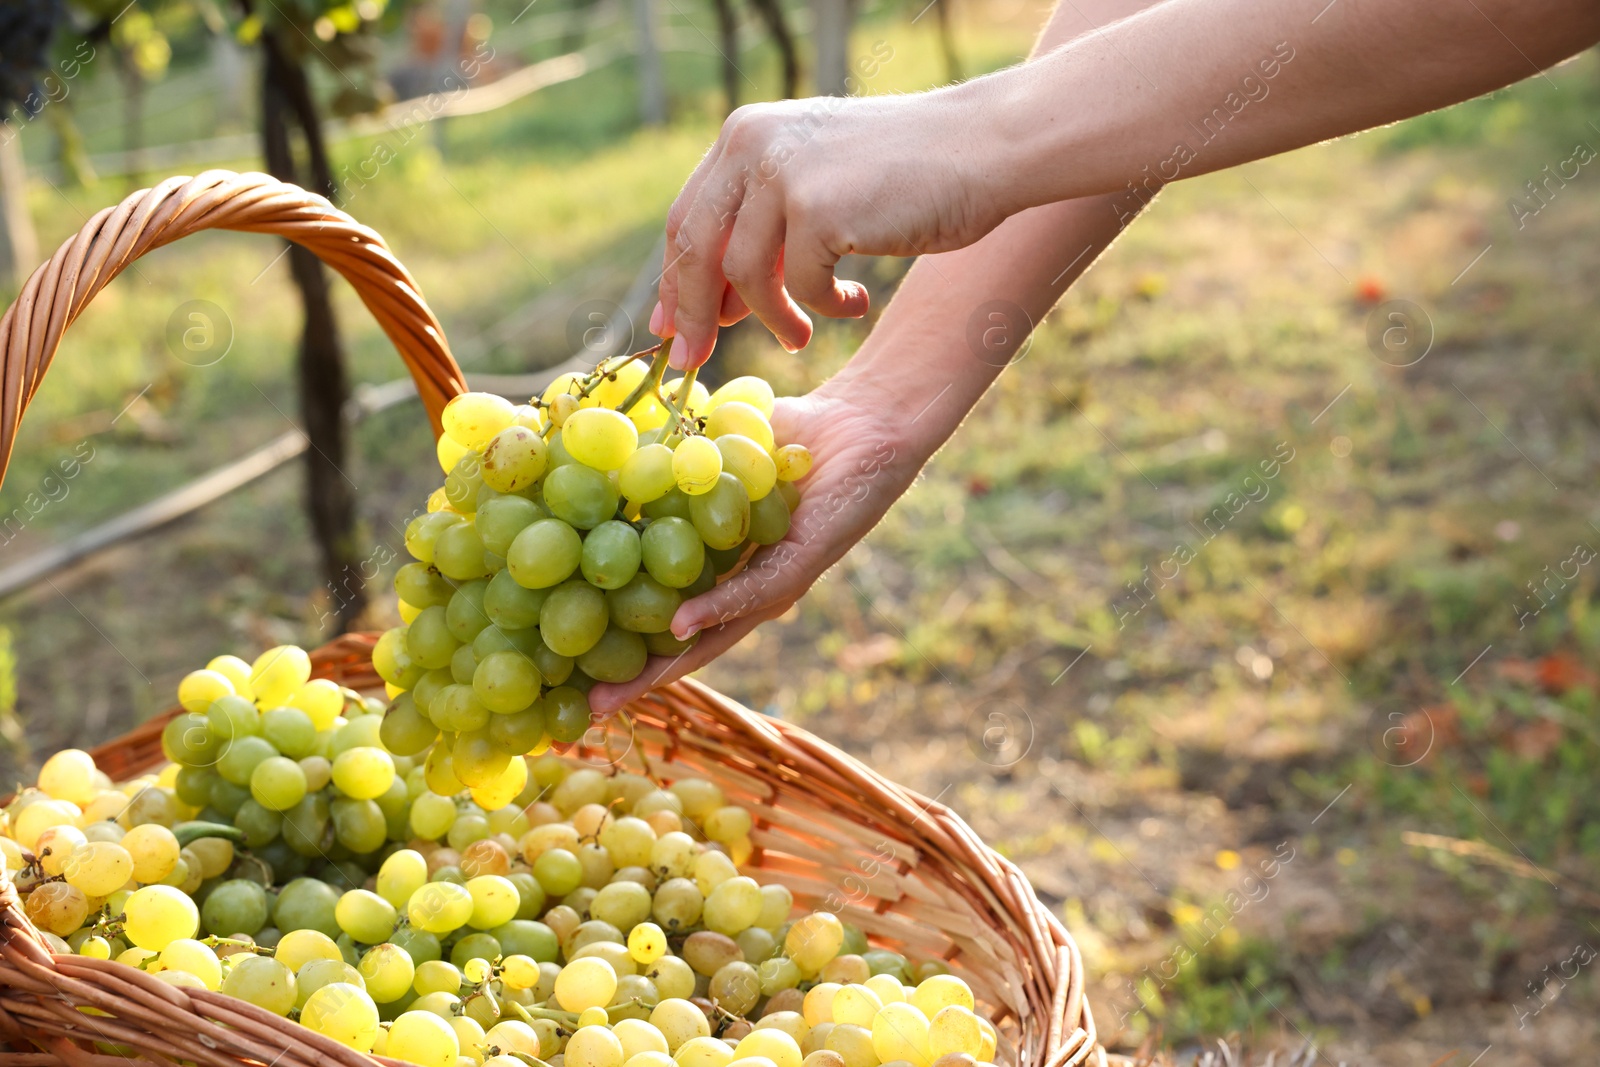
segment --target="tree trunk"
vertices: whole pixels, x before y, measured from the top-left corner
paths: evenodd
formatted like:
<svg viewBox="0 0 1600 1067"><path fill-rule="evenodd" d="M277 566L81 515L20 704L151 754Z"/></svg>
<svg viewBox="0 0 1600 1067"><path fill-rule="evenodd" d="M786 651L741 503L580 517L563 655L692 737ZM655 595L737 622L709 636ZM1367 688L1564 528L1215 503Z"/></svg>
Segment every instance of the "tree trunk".
<svg viewBox="0 0 1600 1067"><path fill-rule="evenodd" d="M947 80L952 82L960 80L963 76L960 58L956 48L952 17L952 5L955 0L935 0L934 4L938 39L947 70Z"/></svg>
<svg viewBox="0 0 1600 1067"><path fill-rule="evenodd" d="M641 122L647 126L659 126L667 123L668 111L662 58L658 42L659 28L655 0L632 0L635 29Z"/></svg>
<svg viewBox="0 0 1600 1067"><path fill-rule="evenodd" d="M0 287L19 288L39 263L39 248L27 202L26 170L20 143L20 132L13 123L0 122Z"/></svg>
<svg viewBox="0 0 1600 1067"><path fill-rule="evenodd" d="M96 183L97 177L86 149L83 136L67 103L63 101L58 105L48 108L46 112L58 140L60 161L63 173L72 184L81 188Z"/></svg>
<svg viewBox="0 0 1600 1067"><path fill-rule="evenodd" d="M720 49L722 60L722 78L727 114L738 108L739 87L738 82L740 75L737 64L738 56L738 28L736 15L731 0L713 0L719 31Z"/></svg>
<svg viewBox="0 0 1600 1067"><path fill-rule="evenodd" d="M313 533L321 550L324 576L332 595L340 632L351 628L366 605L366 594L357 561L354 488L344 473L347 434L344 413L349 391L326 272L318 257L301 246L291 243L288 260L304 309L304 324L297 368L301 412L310 446L306 453L307 505ZM304 70L271 31L263 34L263 148L269 172L282 180L295 182L332 199L336 192L320 125ZM292 147L291 122L301 130L306 148L306 175L302 176Z"/></svg>
<svg viewBox="0 0 1600 1067"><path fill-rule="evenodd" d="M813 0L816 49L815 71L816 91L822 95L842 96L848 94L849 57L848 42L855 11L854 0Z"/></svg>
<svg viewBox="0 0 1600 1067"><path fill-rule="evenodd" d="M775 45L779 49L782 68L782 99L796 98L799 91L800 68L795 39L790 29L780 0L751 0L751 6L766 25Z"/></svg>
<svg viewBox="0 0 1600 1067"><path fill-rule="evenodd" d="M124 110L123 129L124 152L126 163L126 177L129 189L137 189L142 186L143 160L143 105L145 86L143 77L130 57L120 52L119 72L123 83L123 106Z"/></svg>

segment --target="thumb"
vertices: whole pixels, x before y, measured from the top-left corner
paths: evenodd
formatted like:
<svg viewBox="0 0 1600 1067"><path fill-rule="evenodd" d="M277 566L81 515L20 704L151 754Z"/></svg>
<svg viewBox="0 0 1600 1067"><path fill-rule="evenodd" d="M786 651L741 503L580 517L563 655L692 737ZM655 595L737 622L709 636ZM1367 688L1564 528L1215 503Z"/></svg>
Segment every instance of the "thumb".
<svg viewBox="0 0 1600 1067"><path fill-rule="evenodd" d="M744 569L706 593L682 604L674 615L671 626L672 633L681 641L700 631L782 605L786 606L799 598L810 584L802 555L803 547L794 542L785 540L764 548L751 557Z"/></svg>

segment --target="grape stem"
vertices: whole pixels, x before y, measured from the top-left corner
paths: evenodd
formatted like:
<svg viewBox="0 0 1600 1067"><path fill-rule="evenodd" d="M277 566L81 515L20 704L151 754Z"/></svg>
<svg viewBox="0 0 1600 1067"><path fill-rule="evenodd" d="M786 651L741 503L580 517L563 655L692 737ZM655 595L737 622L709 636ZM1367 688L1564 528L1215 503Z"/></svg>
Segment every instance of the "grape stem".
<svg viewBox="0 0 1600 1067"><path fill-rule="evenodd" d="M659 396L659 386L666 369L673 340L670 336L653 349L638 353L633 358L639 358L650 352L654 354L648 373L627 398L617 409L625 415L651 392Z"/></svg>

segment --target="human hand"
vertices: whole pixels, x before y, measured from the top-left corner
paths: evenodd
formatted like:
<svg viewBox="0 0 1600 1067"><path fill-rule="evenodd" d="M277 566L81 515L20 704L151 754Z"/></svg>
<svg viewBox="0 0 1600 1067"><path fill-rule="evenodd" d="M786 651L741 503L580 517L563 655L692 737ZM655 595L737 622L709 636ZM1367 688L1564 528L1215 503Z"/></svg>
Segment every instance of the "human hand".
<svg viewBox="0 0 1600 1067"><path fill-rule="evenodd" d="M691 672L725 652L759 624L785 613L831 565L872 529L914 479L924 459L893 432L897 409L880 391L857 382L847 390L829 383L804 397L778 399L771 419L778 442L806 444L814 456L812 470L799 484L801 499L784 540L758 550L740 571L710 591L681 605L672 620L672 633L681 639L700 632L700 641L676 658L652 657L638 677L628 683L595 685L589 694L590 707L599 721L610 718L628 701Z"/></svg>
<svg viewBox="0 0 1600 1067"><path fill-rule="evenodd" d="M829 317L859 317L868 310L867 292L860 284L834 278L834 265L846 254L912 256L964 247L991 231L1009 212L986 177L991 153L982 147L983 118L965 86L906 96L824 98L746 105L728 117L716 142L693 173L668 214L664 270L650 332L677 337L671 364L679 369L702 365L712 352L718 329L754 313L789 351L803 347L811 338L812 322L800 305Z"/></svg>

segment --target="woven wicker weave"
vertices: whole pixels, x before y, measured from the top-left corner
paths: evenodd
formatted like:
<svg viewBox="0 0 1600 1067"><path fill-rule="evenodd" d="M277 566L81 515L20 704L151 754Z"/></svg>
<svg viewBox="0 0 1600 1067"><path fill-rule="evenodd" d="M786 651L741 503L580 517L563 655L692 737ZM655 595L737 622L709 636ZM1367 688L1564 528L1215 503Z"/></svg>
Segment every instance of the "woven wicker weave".
<svg viewBox="0 0 1600 1067"><path fill-rule="evenodd" d="M692 775L711 779L754 814L752 876L789 886L801 908L829 910L866 931L875 943L917 958L943 958L970 983L1001 1033L1000 1060L1018 1067L1060 1067L1105 1060L1086 998L1079 951L1061 924L1040 904L1018 868L992 851L948 808L892 783L865 765L798 727L757 714L693 681L681 681L636 701L606 727L593 729L574 753L598 767L642 773L665 782ZM65 329L97 291L141 253L203 228L241 229L276 234L309 246L353 283L409 366L436 429L441 407L464 386L436 320L379 237L318 197L264 176L211 172L194 179L174 178L101 213L36 272L0 325L5 388L0 420L0 466L9 455L19 420ZM127 1062L95 1044L121 1045L149 1062L306 1067L326 1063L368 1067L376 1061L249 1004L215 993L174 987L124 965L76 956L53 956L25 915L12 884L0 878L0 1035L13 1051L0 1051L0 1067L64 1064L104 1067ZM161 765L160 728L174 709L93 752L99 766L119 781ZM370 635L347 635L312 654L315 673L358 689L376 688Z"/></svg>

